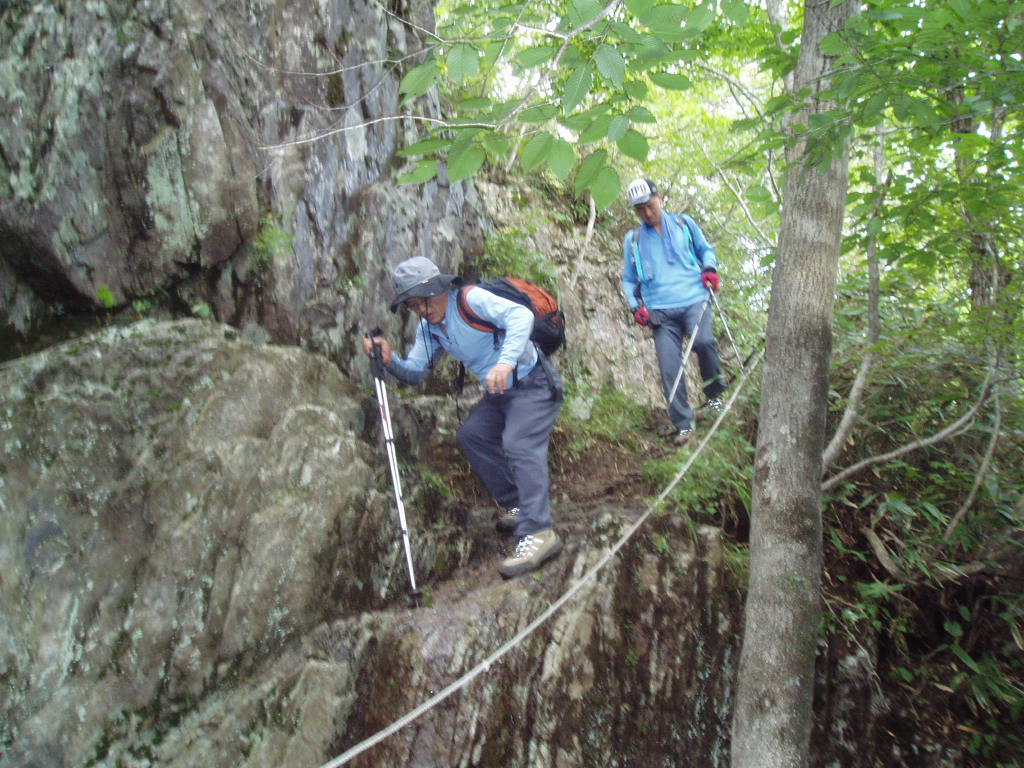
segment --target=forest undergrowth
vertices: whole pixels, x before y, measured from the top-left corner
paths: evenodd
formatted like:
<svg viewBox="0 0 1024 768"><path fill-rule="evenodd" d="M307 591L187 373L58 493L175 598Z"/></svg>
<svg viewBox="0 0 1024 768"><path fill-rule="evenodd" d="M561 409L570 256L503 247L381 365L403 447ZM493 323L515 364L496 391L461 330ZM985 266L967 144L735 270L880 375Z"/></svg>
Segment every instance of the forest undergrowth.
<svg viewBox="0 0 1024 768"><path fill-rule="evenodd" d="M998 458L990 463L970 508L951 530L949 526L973 485L988 435L983 419L946 441L859 472L823 497L824 569L822 583L825 648L868 648L874 664L871 685L886 706L872 736L877 765L889 764L883 756L904 753L907 743L940 745L967 767L1024 765L1024 660L1021 623L1024 610L1024 524L1020 499L1024 446L1021 434L1008 432ZM552 498L580 505L612 502L634 510L647 504L674 478L692 445L680 450L658 432L665 419L663 410L643 408L619 391L601 391L584 419L571 417L567 408L552 435ZM694 524L713 524L726 531L728 564L741 578L747 566L751 479L757 424L757 393L753 387L738 398L732 413L713 437L704 454L670 496L660 514L681 514ZM928 385L941 380L922 370L922 378L891 379L866 406L860 421L874 426L844 448L838 463L841 469L864 456L885 453L903 441L908 433L920 433L951 414L921 414L922 403L935 403ZM444 471L452 487L473 503L488 504L487 496L455 455ZM965 407L963 398L949 404L950 412ZM698 420L699 437L712 420Z"/></svg>

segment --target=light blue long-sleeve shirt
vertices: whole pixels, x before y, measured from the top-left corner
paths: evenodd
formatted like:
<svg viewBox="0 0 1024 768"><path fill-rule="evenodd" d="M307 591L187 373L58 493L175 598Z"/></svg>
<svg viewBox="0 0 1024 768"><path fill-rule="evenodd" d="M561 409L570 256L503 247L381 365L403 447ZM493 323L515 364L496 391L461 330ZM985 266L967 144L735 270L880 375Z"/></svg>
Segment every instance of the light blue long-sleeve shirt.
<svg viewBox="0 0 1024 768"><path fill-rule="evenodd" d="M709 268L717 269L717 258L715 252L694 220L687 215L662 212L662 234L645 223L641 224L636 244L639 250L639 271L633 241L634 229L627 232L623 244L624 268L622 278L622 287L631 310L637 308L639 302L636 291L638 285L644 305L650 309L671 309L689 306L703 300L708 292L701 278L702 270Z"/></svg>
<svg viewBox="0 0 1024 768"><path fill-rule="evenodd" d="M466 300L472 312L505 331L498 336L499 345L495 348L493 332L474 329L463 318L458 308L458 290L449 290L447 307L442 324L431 324L422 318L418 326L415 344L405 359L393 354L388 371L402 382L414 385L420 384L444 354L449 353L461 362L481 383L496 364L506 363L516 368L516 376L521 381L531 372L537 363L537 349L529 339L533 328L534 316L531 310L524 306L498 296L478 287L467 289Z"/></svg>

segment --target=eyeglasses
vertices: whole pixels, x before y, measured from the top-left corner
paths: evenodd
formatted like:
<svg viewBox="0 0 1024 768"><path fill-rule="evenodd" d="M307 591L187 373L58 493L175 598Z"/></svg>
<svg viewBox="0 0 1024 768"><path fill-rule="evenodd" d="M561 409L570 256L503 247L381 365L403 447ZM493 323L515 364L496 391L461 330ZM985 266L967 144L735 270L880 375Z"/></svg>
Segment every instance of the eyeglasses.
<svg viewBox="0 0 1024 768"><path fill-rule="evenodd" d="M419 314L423 313L427 310L428 304L428 299L423 297L415 297L406 300L405 305L411 310Z"/></svg>

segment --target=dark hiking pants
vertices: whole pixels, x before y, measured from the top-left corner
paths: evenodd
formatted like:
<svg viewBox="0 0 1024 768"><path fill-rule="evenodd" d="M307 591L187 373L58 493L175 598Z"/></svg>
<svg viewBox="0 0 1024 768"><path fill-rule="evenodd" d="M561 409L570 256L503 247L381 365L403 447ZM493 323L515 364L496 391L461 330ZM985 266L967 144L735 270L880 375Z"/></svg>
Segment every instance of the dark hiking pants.
<svg viewBox="0 0 1024 768"><path fill-rule="evenodd" d="M553 527L549 491L548 447L550 434L562 404L561 382L553 366L547 360L539 361L533 371L505 394L486 394L474 405L457 434L457 441L476 475L499 504L506 509L520 507L515 535L520 537Z"/></svg>
<svg viewBox="0 0 1024 768"><path fill-rule="evenodd" d="M707 398L714 398L726 388L723 379L717 343L712 332L712 314L710 301L701 316L703 301L686 307L652 311L652 319L658 324L654 326L654 340L660 369L663 391L667 401L680 369L683 349L690 334L696 332L692 351L697 355L702 379L704 383L703 391ZM674 400L668 404L668 416L678 429L690 429L693 425L693 411L688 402L684 372L677 388Z"/></svg>

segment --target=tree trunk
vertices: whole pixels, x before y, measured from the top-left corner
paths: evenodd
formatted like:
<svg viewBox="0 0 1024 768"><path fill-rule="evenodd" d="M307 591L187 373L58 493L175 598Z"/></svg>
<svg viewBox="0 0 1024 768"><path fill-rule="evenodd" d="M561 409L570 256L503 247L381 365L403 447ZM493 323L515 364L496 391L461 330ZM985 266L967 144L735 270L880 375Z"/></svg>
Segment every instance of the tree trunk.
<svg viewBox="0 0 1024 768"><path fill-rule="evenodd" d="M847 147L839 148L827 170L808 167L805 143L799 142L791 149L766 337L766 357L755 464L750 544L751 570L732 730L732 768L798 768L808 765L815 655L820 624L821 534L820 479L824 443L834 295L848 177ZM822 37L843 26L858 9L854 1L836 5L807 1L801 51L795 75L794 92L810 87L812 95L797 122L805 124L811 114L830 107L816 95L827 85L828 60L818 50Z"/></svg>

